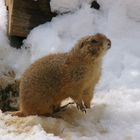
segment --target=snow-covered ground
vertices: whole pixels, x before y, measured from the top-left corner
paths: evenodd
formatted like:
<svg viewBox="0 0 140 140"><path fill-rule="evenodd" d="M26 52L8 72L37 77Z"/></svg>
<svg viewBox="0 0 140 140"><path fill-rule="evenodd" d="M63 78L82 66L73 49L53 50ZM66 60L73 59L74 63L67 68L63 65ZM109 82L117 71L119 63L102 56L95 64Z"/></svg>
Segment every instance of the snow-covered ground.
<svg viewBox="0 0 140 140"><path fill-rule="evenodd" d="M5 32L6 32L6 13L3 1L1 0L0 3L0 72L5 70L5 67L11 67L15 69L18 75L20 75L28 65L44 55L55 52L64 52L70 50L78 39L83 36L100 32L106 34L112 41L112 47L107 54L104 60L102 77L97 87L92 105L92 109L88 110L86 114L79 112L76 108L72 106L60 114L64 119L47 118L45 117L31 116L26 118L10 117L12 116L0 113L0 140L47 140L58 140L62 139L71 140L78 140L76 139L85 140L140 140L140 62L140 0L98 0L101 6L100 12L90 8L90 4L91 0L51 0L51 10L59 13L60 15L56 17L50 22L39 26L33 29L24 42L25 46L30 47L30 50L18 50L10 48Z"/></svg>

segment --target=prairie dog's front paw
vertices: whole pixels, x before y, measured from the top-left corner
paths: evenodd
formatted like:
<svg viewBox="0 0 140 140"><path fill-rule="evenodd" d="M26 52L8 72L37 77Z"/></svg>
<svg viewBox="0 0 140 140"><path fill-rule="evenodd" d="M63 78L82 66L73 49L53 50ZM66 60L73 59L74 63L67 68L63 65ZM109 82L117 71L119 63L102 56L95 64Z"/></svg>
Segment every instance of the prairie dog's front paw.
<svg viewBox="0 0 140 140"><path fill-rule="evenodd" d="M91 104L89 103L84 103L85 107L89 109L91 108Z"/></svg>
<svg viewBox="0 0 140 140"><path fill-rule="evenodd" d="M81 102L77 102L76 104L79 111L80 110L85 113L86 113L86 108L82 100Z"/></svg>

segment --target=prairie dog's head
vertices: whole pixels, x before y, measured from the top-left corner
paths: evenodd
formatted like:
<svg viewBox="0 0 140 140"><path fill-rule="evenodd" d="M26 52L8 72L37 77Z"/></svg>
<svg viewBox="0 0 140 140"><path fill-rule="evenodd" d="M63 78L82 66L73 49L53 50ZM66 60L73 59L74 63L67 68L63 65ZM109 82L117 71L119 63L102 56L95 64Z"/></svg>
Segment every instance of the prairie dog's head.
<svg viewBox="0 0 140 140"><path fill-rule="evenodd" d="M104 35L100 33L97 33L97 34L89 36L87 36L79 40L79 41L74 48L75 53L76 52L79 52L79 55L81 55L85 57L96 58L98 58L104 56L104 55L111 46L111 42L110 39L109 39Z"/></svg>

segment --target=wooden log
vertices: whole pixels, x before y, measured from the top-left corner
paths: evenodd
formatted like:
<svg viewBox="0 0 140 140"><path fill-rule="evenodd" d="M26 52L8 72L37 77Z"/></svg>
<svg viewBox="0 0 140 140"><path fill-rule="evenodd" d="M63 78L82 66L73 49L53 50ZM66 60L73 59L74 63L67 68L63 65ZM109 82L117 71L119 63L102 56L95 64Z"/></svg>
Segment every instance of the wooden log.
<svg viewBox="0 0 140 140"><path fill-rule="evenodd" d="M50 9L50 0L36 0L38 1L30 0L6 0L6 5L8 5L9 16L8 17L8 34L11 36L17 36L26 37L28 33L29 33L31 29L39 25L51 20L53 16L57 15L53 13L52 13Z"/></svg>

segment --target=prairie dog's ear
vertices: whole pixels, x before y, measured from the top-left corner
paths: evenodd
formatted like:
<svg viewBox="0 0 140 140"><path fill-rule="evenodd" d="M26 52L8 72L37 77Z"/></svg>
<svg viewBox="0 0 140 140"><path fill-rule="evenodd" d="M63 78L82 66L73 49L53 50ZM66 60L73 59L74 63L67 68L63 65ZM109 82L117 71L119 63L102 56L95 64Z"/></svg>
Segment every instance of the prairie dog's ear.
<svg viewBox="0 0 140 140"><path fill-rule="evenodd" d="M84 47L84 42L81 42L80 47L80 49Z"/></svg>
<svg viewBox="0 0 140 140"><path fill-rule="evenodd" d="M95 55L97 53L98 49L96 48L90 47L89 50L91 54L92 52L92 55Z"/></svg>

